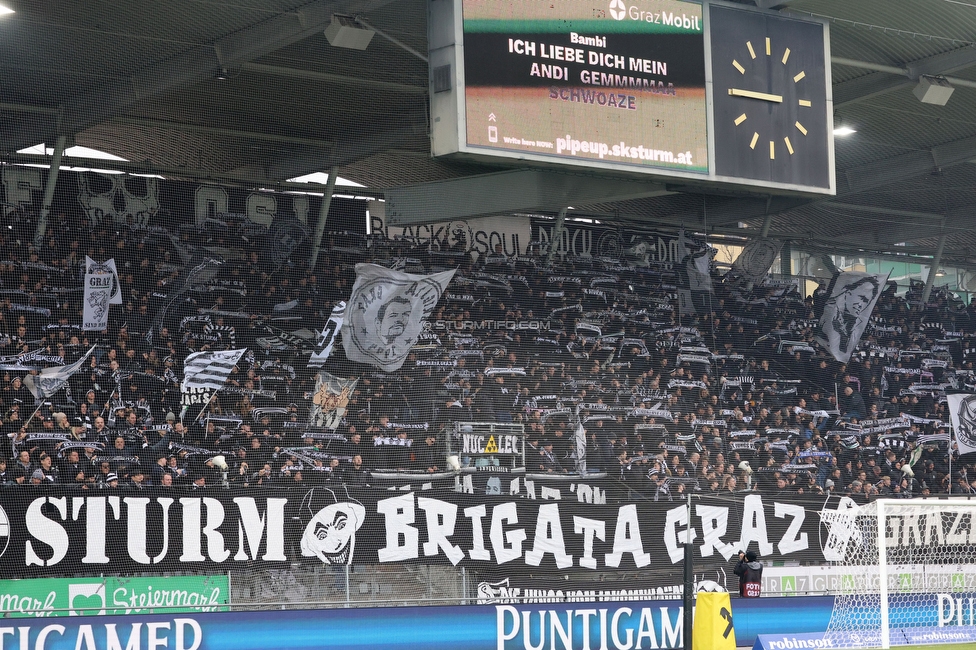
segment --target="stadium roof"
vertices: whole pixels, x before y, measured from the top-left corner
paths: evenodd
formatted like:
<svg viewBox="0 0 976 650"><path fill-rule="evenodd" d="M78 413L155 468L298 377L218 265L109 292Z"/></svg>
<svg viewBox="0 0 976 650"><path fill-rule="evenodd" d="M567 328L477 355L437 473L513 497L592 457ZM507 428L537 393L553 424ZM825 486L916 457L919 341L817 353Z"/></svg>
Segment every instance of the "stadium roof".
<svg viewBox="0 0 976 650"><path fill-rule="evenodd" d="M109 161L115 168L189 178L207 178L268 187L337 165L339 175L375 191L498 171L483 165L435 160L429 156L426 43L427 0L168 0L92 3L3 0L15 13L0 17L0 152L7 162L39 161L37 155L15 152L68 135L69 144L107 152L129 162ZM743 234L758 232L766 220L770 234L838 252L861 250L932 255L945 232L944 264L976 268L976 231L971 227L976 185L976 0L741 0L790 15L829 17L832 41L832 73L836 118L858 129L852 137L836 139L837 196L820 200L675 192L653 198L574 206L579 210L635 221L699 227ZM334 13L361 16L379 32L365 52L330 46L323 33ZM948 76L956 90L945 107L921 103L912 92L921 74Z"/></svg>

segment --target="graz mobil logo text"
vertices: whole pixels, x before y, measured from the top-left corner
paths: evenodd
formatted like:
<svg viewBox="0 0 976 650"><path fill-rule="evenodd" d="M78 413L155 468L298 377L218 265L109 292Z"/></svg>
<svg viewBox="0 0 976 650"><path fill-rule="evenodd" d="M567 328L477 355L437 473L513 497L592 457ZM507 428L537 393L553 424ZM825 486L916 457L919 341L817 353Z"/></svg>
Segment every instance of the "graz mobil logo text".
<svg viewBox="0 0 976 650"><path fill-rule="evenodd" d="M656 12L643 10L636 5L627 6L623 0L610 0L609 13L612 18L619 21L628 18L635 20L651 23L661 24L689 30L701 31L701 19L697 16L689 16L667 11Z"/></svg>

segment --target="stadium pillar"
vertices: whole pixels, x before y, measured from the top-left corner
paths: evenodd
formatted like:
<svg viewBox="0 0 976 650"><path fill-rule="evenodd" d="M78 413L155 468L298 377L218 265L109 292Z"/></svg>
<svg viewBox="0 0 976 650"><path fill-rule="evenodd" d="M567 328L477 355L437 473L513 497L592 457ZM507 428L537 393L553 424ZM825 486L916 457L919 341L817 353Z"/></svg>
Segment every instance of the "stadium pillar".
<svg viewBox="0 0 976 650"><path fill-rule="evenodd" d="M326 191L323 197L318 221L315 228L312 245L312 250L309 263L309 271L313 273L317 261L331 203L332 195L334 191L338 168L334 166L329 169Z"/></svg>
<svg viewBox="0 0 976 650"><path fill-rule="evenodd" d="M691 494L689 494L687 506L688 524L684 546L683 573L683 646L686 650L690 650L693 646L692 642L693 626L693 615L695 598L693 564L693 553L694 549L691 538Z"/></svg>
<svg viewBox="0 0 976 650"><path fill-rule="evenodd" d="M550 243L550 247L548 253L547 253L546 264L550 265L554 259L556 250L561 242L562 239L567 208L563 208L559 211Z"/></svg>
<svg viewBox="0 0 976 650"><path fill-rule="evenodd" d="M65 135L59 135L56 142L43 198L42 209L39 216L34 237L34 245L39 248L42 244L46 230L47 218L52 206L55 188L59 173L61 162L67 139Z"/></svg>
<svg viewBox="0 0 976 650"><path fill-rule="evenodd" d="M768 237L768 234L771 226L772 218L772 214L767 214L765 217L761 228L760 237L764 239Z"/></svg>
<svg viewBox="0 0 976 650"><path fill-rule="evenodd" d="M929 299L934 283L935 276L938 271L941 264L941 258L943 253L946 240L946 233L943 231L940 236L935 253L932 260L932 264L925 283L922 296L922 302L926 303Z"/></svg>

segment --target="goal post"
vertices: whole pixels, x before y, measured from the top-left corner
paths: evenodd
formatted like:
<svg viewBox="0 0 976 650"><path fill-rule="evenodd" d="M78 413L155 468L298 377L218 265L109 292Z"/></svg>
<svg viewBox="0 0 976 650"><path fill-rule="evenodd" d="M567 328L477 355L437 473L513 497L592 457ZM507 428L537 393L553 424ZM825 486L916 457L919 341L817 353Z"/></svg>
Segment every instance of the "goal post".
<svg viewBox="0 0 976 650"><path fill-rule="evenodd" d="M837 647L870 648L927 643L976 641L976 499L946 498L942 499L880 499L859 507L841 508L822 518L829 531L824 553L843 574L841 592L836 595L826 637Z"/></svg>

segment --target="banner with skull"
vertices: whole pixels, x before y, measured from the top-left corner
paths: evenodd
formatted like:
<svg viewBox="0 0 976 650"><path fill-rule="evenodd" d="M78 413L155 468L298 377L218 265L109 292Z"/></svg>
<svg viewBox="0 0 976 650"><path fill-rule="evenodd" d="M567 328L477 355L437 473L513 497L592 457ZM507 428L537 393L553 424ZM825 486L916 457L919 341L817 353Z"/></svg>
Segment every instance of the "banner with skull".
<svg viewBox="0 0 976 650"><path fill-rule="evenodd" d="M970 393L963 394L946 394L951 424L959 454L976 452L976 394Z"/></svg>
<svg viewBox="0 0 976 650"><path fill-rule="evenodd" d="M346 407L359 378L347 379L334 376L327 372L321 371L317 374L315 388L312 395L310 411L310 424L315 427L334 431L339 425L346 412Z"/></svg>

